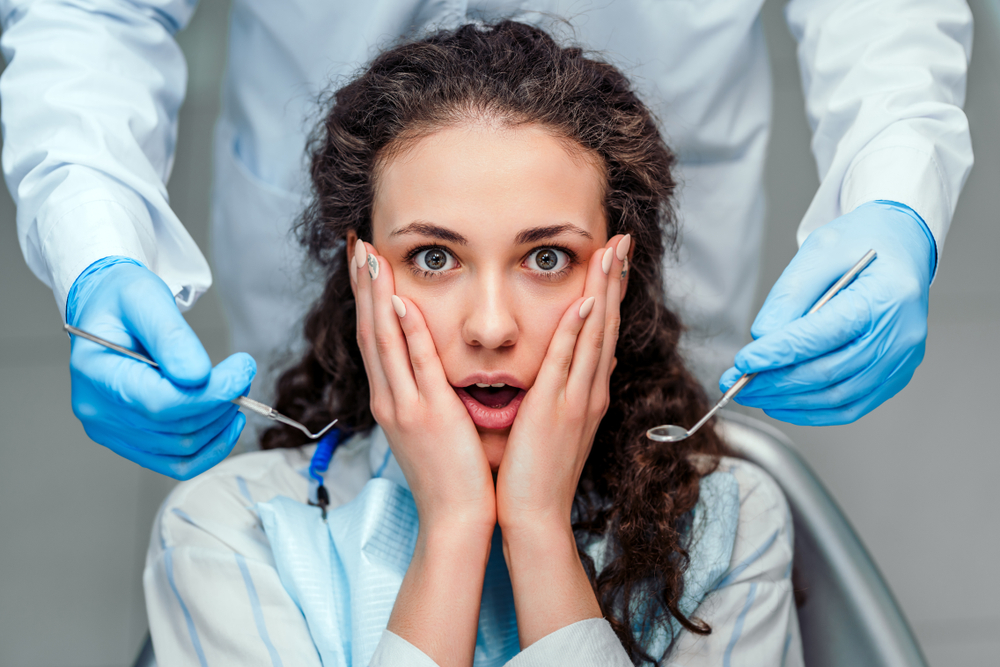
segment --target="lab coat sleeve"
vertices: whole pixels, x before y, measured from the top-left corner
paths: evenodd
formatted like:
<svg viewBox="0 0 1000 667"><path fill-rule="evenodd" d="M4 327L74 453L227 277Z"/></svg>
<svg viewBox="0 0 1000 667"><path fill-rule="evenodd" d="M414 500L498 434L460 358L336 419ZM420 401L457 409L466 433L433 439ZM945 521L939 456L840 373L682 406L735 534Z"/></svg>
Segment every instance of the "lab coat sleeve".
<svg viewBox="0 0 1000 667"><path fill-rule="evenodd" d="M526 648L507 663L506 667L632 667L633 664L608 621L602 618L595 618L576 622L553 632Z"/></svg>
<svg viewBox="0 0 1000 667"><path fill-rule="evenodd" d="M729 570L706 596L692 616L707 623L711 629L710 635L699 635L683 630L679 635L666 663L670 667L705 667L723 665L734 667L770 666L803 667L801 640L791 578L794 536L791 515L786 501L777 484L765 473L750 463L740 461L733 464L733 472L740 485L740 517Z"/></svg>
<svg viewBox="0 0 1000 667"><path fill-rule="evenodd" d="M935 238L939 258L960 191L973 164L973 155L967 118L962 110L972 38L972 14L965 0L879 0L791 0L786 7L786 20L796 39L808 119L813 132L812 145L821 184L799 227L797 238L800 245L813 230L866 202L879 199L895 201L909 206L923 218Z"/></svg>
<svg viewBox="0 0 1000 667"><path fill-rule="evenodd" d="M579 621L553 632L525 649L507 663L505 667L557 667L563 665L570 667L632 667L632 664L608 621L598 618ZM437 663L409 642L386 629L368 667L438 667Z"/></svg>
<svg viewBox="0 0 1000 667"><path fill-rule="evenodd" d="M418 648L403 638L388 630L384 630L368 667L439 667L437 663Z"/></svg>
<svg viewBox="0 0 1000 667"><path fill-rule="evenodd" d="M206 259L169 206L165 184L173 162L178 111L185 92L187 71L183 55L173 37L194 12L195 0L0 0L0 48L8 64L0 80L4 142L2 162L7 185L17 206L17 232L22 251L31 270L53 290L64 317L66 296L76 277L92 262L110 255L123 255L140 261L166 281L182 310L190 306L212 283Z"/></svg>
<svg viewBox="0 0 1000 667"><path fill-rule="evenodd" d="M162 507L153 528L143 579L148 621L158 665L210 665L214 667L243 667L251 665L318 667L322 664L302 613L282 584L266 537L253 510L253 498L247 497L261 489L272 496L273 486L250 477L243 479L213 471L178 486Z"/></svg>
<svg viewBox="0 0 1000 667"><path fill-rule="evenodd" d="M605 619L595 618L577 622L553 632L525 649L507 663L505 667L619 667L632 667L632 663L610 625ZM438 667L437 663L408 641L387 630L383 634L369 667Z"/></svg>

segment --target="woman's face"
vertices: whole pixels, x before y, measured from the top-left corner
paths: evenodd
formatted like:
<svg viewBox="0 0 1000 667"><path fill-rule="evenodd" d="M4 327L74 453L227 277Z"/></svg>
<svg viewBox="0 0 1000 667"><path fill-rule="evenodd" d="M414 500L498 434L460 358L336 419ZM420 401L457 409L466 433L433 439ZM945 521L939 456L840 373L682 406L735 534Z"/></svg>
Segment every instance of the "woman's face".
<svg viewBox="0 0 1000 667"><path fill-rule="evenodd" d="M535 124L509 128L463 125L438 131L418 141L387 162L379 175L373 209L373 246L392 266L396 293L413 300L424 316L448 380L463 401L476 424L493 470L499 465L520 398L532 387L560 318L572 302L583 295L588 260L607 243L603 174L593 162ZM479 388L476 383L507 386Z"/></svg>

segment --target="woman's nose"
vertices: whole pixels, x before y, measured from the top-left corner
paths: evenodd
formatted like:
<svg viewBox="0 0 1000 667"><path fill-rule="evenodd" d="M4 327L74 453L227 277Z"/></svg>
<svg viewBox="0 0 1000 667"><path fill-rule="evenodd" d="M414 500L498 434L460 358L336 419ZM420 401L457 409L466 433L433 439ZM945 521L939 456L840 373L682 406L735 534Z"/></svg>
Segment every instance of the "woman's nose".
<svg viewBox="0 0 1000 667"><path fill-rule="evenodd" d="M467 313L463 327L463 335L465 342L469 345L492 349L510 346L516 342L518 329L512 306L508 300L508 295L501 284L484 285L480 284L473 297L469 298Z"/></svg>

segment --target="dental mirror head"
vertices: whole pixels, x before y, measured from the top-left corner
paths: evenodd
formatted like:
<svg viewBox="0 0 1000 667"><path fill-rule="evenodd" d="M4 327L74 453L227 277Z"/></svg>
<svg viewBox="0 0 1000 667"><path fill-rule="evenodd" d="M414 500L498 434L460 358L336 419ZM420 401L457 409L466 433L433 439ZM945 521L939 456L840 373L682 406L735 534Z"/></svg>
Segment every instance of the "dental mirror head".
<svg viewBox="0 0 1000 667"><path fill-rule="evenodd" d="M678 442L687 438L690 434L687 429L674 425L663 425L649 429L646 433L647 438L654 441L667 443Z"/></svg>

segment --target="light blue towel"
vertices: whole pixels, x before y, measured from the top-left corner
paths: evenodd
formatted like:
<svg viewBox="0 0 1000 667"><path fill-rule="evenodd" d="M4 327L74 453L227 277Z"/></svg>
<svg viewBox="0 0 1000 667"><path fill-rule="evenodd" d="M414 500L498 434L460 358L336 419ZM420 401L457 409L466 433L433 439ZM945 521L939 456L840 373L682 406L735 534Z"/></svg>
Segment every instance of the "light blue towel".
<svg viewBox="0 0 1000 667"><path fill-rule="evenodd" d="M414 500L408 489L386 479L372 478L353 501L330 511L324 523L317 508L281 496L256 506L270 543L281 582L303 613L324 667L360 667L368 665L390 616L391 611L415 547L418 525ZM680 608L689 617L709 590L720 580L729 567L739 515L738 484L731 473L718 472L701 479L700 497L693 514L688 543L690 563L684 577L685 586ZM497 530L494 535L484 583L474 664L478 667L500 667L520 651L511 586ZM652 654L661 656L680 627L671 619L671 630L653 627L646 647ZM608 542L597 539L585 548L600 569L608 555Z"/></svg>

